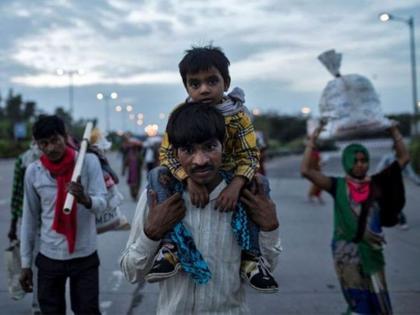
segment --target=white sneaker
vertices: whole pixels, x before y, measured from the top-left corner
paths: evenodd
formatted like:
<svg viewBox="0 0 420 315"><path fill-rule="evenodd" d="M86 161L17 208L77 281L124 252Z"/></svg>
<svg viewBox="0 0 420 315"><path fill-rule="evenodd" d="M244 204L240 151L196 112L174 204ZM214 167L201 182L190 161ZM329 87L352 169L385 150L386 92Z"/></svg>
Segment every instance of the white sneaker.
<svg viewBox="0 0 420 315"><path fill-rule="evenodd" d="M406 223L402 224L398 224L397 227L398 228L401 230L404 230L405 231L409 229L409 225Z"/></svg>

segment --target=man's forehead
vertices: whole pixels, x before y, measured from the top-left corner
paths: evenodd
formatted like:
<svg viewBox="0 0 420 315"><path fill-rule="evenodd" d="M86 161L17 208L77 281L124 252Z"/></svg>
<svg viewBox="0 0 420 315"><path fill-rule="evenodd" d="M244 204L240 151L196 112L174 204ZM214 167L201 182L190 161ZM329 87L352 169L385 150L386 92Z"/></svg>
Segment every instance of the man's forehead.
<svg viewBox="0 0 420 315"><path fill-rule="evenodd" d="M220 141L216 138L212 138L207 140L206 140L202 142L196 143L191 143L193 142L183 145L182 147L188 146L195 147L204 146L209 144L218 143L216 144L221 144Z"/></svg>
<svg viewBox="0 0 420 315"><path fill-rule="evenodd" d="M64 138L64 136L58 133L55 133L47 137L41 138L35 141L47 141L59 138Z"/></svg>

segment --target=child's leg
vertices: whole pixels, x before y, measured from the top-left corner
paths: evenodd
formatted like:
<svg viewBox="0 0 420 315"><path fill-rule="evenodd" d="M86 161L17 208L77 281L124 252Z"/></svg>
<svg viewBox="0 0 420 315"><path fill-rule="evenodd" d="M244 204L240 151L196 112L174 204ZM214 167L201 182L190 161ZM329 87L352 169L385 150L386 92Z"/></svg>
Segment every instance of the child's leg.
<svg viewBox="0 0 420 315"><path fill-rule="evenodd" d="M259 245L259 234L260 230L259 226L252 221L253 220L248 220L248 231L249 229L251 247L249 251L248 252L253 255L257 256L261 256L261 253ZM259 174L260 175L256 175L261 179L263 191L265 196L270 197L270 194L271 188L270 188L268 179L264 176ZM256 186L256 181L254 178L253 180L249 185L251 186L251 190L252 190L252 186Z"/></svg>
<svg viewBox="0 0 420 315"><path fill-rule="evenodd" d="M241 276L248 282L250 286L259 291L267 293L273 293L278 291L278 285L267 263L261 254L259 243L259 233L261 228L251 220L248 220L248 229L250 237L250 250L242 250ZM265 195L269 197L270 188L269 183L266 177L259 175L261 179L264 192ZM255 185L255 183L251 183L251 185Z"/></svg>
<svg viewBox="0 0 420 315"><path fill-rule="evenodd" d="M151 202L150 197L150 192L153 190L156 194L158 204L163 202L175 193L175 187L178 182L176 178L172 175L167 167L163 166L158 166L150 171L147 176L147 189L148 205L150 206ZM170 232L167 232L161 242L170 241Z"/></svg>
<svg viewBox="0 0 420 315"><path fill-rule="evenodd" d="M164 166L158 166L150 171L147 175L147 179L148 183L147 187L148 195L148 203L150 207L150 191L153 190L157 195L157 200L159 204L170 197L174 192L175 185L177 181L170 172L168 168Z"/></svg>
<svg viewBox="0 0 420 315"><path fill-rule="evenodd" d="M151 282L156 282L170 277L176 274L181 267L176 252L176 245L171 240L170 235L171 231L166 233L161 241L161 247L156 255L154 259L152 268L145 277L146 281ZM150 192L153 191L156 193L158 203L161 203L175 193L175 185L177 184L177 180L173 177L168 168L163 166L159 166L148 172L148 183L147 187L148 197L148 205L150 206L151 202L150 197Z"/></svg>

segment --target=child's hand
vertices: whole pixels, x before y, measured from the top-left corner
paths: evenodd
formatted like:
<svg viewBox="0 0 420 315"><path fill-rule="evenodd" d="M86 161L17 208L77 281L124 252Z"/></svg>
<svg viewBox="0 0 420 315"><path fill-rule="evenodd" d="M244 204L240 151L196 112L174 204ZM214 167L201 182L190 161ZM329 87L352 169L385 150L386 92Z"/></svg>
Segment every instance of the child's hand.
<svg viewBox="0 0 420 315"><path fill-rule="evenodd" d="M187 189L190 195L190 198L193 205L199 208L203 208L208 204L209 200L209 195L206 187L202 185L200 185L196 183L189 178L187 180Z"/></svg>
<svg viewBox="0 0 420 315"><path fill-rule="evenodd" d="M240 192L242 188L246 182L245 178L240 177L236 176L228 186L224 188L224 189L220 194L216 202L216 208L223 212L231 211L235 210L239 197Z"/></svg>

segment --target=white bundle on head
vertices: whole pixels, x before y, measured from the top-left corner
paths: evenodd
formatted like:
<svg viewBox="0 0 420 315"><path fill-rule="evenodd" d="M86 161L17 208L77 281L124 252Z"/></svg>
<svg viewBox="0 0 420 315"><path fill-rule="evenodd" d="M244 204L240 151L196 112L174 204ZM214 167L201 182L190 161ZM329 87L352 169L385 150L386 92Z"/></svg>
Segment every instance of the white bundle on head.
<svg viewBox="0 0 420 315"><path fill-rule="evenodd" d="M380 131L390 126L390 122L384 115L381 107L379 98L372 84L366 77L356 74L340 75L339 69L341 64L342 55L335 52L335 50L330 50L321 54L318 58L331 74L337 77L330 81L324 89L319 104L319 109L321 114L321 118L328 120L326 130L330 137L337 138L348 138L366 135Z"/></svg>

